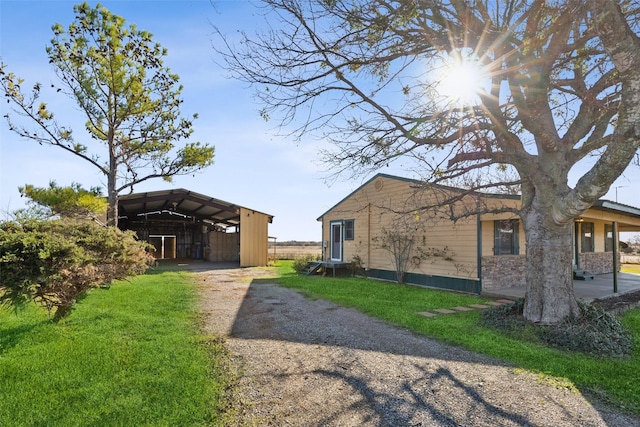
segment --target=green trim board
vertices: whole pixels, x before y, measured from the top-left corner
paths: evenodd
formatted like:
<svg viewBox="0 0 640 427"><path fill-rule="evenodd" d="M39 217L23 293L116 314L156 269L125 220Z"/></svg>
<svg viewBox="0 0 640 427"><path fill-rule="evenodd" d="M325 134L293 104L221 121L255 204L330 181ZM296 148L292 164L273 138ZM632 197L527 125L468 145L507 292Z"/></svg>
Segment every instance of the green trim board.
<svg viewBox="0 0 640 427"><path fill-rule="evenodd" d="M446 290L477 294L481 293L481 284L480 280L431 275L412 273L405 273L405 283L415 285ZM366 271L367 277L372 278L391 281L396 281L396 271L376 269L370 269Z"/></svg>

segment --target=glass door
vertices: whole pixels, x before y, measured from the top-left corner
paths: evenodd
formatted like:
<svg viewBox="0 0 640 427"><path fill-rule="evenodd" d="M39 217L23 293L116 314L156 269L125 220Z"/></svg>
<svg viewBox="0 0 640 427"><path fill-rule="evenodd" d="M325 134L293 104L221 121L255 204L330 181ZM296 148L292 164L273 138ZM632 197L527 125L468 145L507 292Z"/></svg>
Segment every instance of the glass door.
<svg viewBox="0 0 640 427"><path fill-rule="evenodd" d="M331 234L330 257L331 261L342 261L342 222L337 222L335 223L331 223L330 227L331 229Z"/></svg>

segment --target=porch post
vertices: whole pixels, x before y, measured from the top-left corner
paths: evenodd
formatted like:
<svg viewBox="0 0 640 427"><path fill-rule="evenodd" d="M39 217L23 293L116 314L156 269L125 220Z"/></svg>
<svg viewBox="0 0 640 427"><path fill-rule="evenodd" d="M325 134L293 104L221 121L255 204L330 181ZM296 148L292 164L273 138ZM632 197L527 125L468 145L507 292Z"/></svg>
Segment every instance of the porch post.
<svg viewBox="0 0 640 427"><path fill-rule="evenodd" d="M481 215L478 211L476 220L477 242L477 267L478 287L478 291L479 295L482 291L482 228Z"/></svg>
<svg viewBox="0 0 640 427"><path fill-rule="evenodd" d="M617 221L613 221L612 225L613 241L613 292L618 294L618 240L618 236Z"/></svg>
<svg viewBox="0 0 640 427"><path fill-rule="evenodd" d="M579 246L580 226L580 222L581 221L577 220L574 223L574 253L575 267L576 269L580 269Z"/></svg>

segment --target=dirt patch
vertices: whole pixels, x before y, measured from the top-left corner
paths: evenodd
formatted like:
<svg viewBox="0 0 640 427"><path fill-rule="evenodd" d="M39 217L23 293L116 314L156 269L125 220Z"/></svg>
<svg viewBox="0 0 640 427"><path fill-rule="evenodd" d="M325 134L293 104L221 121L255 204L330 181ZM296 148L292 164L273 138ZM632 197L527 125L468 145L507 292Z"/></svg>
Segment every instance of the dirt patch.
<svg viewBox="0 0 640 427"><path fill-rule="evenodd" d="M611 410L590 400L571 387L547 381L487 357L429 340L347 308L340 307L326 301L309 299L297 292L273 284L268 278L269 269L237 269L195 273L200 285L202 310L208 333L224 336L236 363L243 373L240 388L244 403L237 423L244 425L347 426L371 425L376 426L496 426L638 426L640 421Z"/></svg>
<svg viewBox="0 0 640 427"><path fill-rule="evenodd" d="M640 306L640 291L633 291L635 292L630 292L617 296L594 300L592 303L602 308L606 311L611 312L616 314L621 313L629 309L635 308Z"/></svg>

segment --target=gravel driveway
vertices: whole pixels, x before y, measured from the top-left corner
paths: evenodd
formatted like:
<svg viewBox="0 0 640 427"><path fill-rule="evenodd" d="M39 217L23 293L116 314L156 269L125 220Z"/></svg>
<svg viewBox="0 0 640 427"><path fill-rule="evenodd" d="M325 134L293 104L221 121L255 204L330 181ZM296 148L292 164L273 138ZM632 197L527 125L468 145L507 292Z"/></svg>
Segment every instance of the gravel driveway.
<svg viewBox="0 0 640 427"><path fill-rule="evenodd" d="M556 385L487 357L436 342L330 302L309 299L294 291L270 283L268 269L224 269L197 272L201 293L201 307L208 332L224 336L236 363L242 368L241 391L245 404L240 421L246 425L348 426L639 426L639 420L614 412L568 388Z"/></svg>

